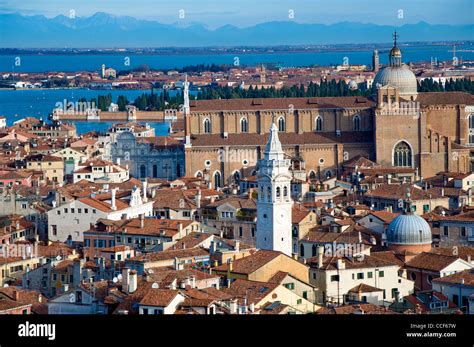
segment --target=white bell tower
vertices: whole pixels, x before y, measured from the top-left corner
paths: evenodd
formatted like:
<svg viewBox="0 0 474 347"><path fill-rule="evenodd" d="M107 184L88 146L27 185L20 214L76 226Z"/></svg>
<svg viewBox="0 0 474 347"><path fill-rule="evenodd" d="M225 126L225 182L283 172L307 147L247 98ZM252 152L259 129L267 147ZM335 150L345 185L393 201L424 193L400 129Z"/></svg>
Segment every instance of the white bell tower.
<svg viewBox="0 0 474 347"><path fill-rule="evenodd" d="M292 224L292 208L293 202L291 198L291 175L289 169L291 164L291 160L285 158L281 143L278 136L278 129L273 122L270 131L270 136L264 152L264 159L259 160L259 168L257 180L258 184L257 219L256 242L256 248L261 249L280 251L289 256L292 254L292 238L291 234Z"/></svg>

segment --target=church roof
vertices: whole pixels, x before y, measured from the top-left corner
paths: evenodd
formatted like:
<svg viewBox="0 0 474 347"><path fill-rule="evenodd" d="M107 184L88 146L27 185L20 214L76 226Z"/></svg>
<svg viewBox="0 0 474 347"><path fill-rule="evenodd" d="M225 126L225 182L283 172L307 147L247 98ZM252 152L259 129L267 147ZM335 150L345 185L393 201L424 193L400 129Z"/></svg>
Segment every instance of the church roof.
<svg viewBox="0 0 474 347"><path fill-rule="evenodd" d="M250 111L271 109L288 110L289 105L293 105L294 109L310 109L333 108L366 108L375 107L375 102L364 97L358 96L350 96L346 97L320 97L282 98L267 98L255 99L251 98L229 99L199 100L195 100L191 101L191 112L212 111L239 111L248 110Z"/></svg>

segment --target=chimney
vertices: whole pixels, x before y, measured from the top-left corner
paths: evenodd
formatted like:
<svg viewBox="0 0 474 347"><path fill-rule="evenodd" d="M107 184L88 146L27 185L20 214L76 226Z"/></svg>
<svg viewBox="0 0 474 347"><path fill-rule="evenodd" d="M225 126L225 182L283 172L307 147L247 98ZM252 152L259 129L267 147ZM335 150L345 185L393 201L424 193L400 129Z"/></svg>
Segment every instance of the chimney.
<svg viewBox="0 0 474 347"><path fill-rule="evenodd" d="M252 311L252 314L255 310L255 306L253 302L251 304L250 302L249 309L251 313Z"/></svg>
<svg viewBox="0 0 474 347"><path fill-rule="evenodd" d="M323 264L323 258L324 248L321 244L320 247L319 245L317 249L318 255L318 268L322 268Z"/></svg>
<svg viewBox="0 0 474 347"><path fill-rule="evenodd" d="M236 252L238 252L236 253L240 252L240 240L236 240L235 243L234 247Z"/></svg>
<svg viewBox="0 0 474 347"><path fill-rule="evenodd" d="M471 264L472 262L472 260L471 255L467 255L467 262Z"/></svg>
<svg viewBox="0 0 474 347"><path fill-rule="evenodd" d="M201 190L198 188L197 192L195 196L195 203L197 209L198 207L198 210L201 206Z"/></svg>
<svg viewBox="0 0 474 347"><path fill-rule="evenodd" d="M122 271L122 290L127 293L129 293L130 277L130 269L128 268L123 268Z"/></svg>
<svg viewBox="0 0 474 347"><path fill-rule="evenodd" d="M337 269L342 270L346 269L345 268L345 264L343 260L344 259L339 258L338 260L337 258Z"/></svg>
<svg viewBox="0 0 474 347"><path fill-rule="evenodd" d="M144 227L144 214L140 214L139 216L140 222L140 228L143 229Z"/></svg>
<svg viewBox="0 0 474 347"><path fill-rule="evenodd" d="M441 196L444 197L445 195L445 191L443 187L441 190Z"/></svg>
<svg viewBox="0 0 474 347"><path fill-rule="evenodd" d="M137 271L131 269L129 279L128 293L132 293L136 291L137 287Z"/></svg>
<svg viewBox="0 0 474 347"><path fill-rule="evenodd" d="M237 314L237 310L238 306L237 303L237 299L232 299L230 302L229 309L230 307L230 314Z"/></svg>
<svg viewBox="0 0 474 347"><path fill-rule="evenodd" d="M232 272L233 270L233 261L234 260L230 259L228 261L228 268L229 272Z"/></svg>
<svg viewBox="0 0 474 347"><path fill-rule="evenodd" d="M116 206L116 188L113 188L111 191L111 208L112 210L116 210L117 209Z"/></svg>
<svg viewBox="0 0 474 347"><path fill-rule="evenodd" d="M15 301L19 301L20 299L20 292L18 290L14 290L13 293L13 298Z"/></svg>
<svg viewBox="0 0 474 347"><path fill-rule="evenodd" d="M81 260L77 259L75 259L73 263L73 281L72 285L75 287L77 287L80 283L81 282L82 266Z"/></svg>
<svg viewBox="0 0 474 347"><path fill-rule="evenodd" d="M144 180L142 184L143 190L143 201L145 204L148 200L147 199L147 181L145 178L145 182Z"/></svg>
<svg viewBox="0 0 474 347"><path fill-rule="evenodd" d="M362 243L362 236L360 230L358 233L358 242L361 243Z"/></svg>
<svg viewBox="0 0 474 347"><path fill-rule="evenodd" d="M120 158L116 158L116 162L118 166L119 165L120 167L121 159Z"/></svg>

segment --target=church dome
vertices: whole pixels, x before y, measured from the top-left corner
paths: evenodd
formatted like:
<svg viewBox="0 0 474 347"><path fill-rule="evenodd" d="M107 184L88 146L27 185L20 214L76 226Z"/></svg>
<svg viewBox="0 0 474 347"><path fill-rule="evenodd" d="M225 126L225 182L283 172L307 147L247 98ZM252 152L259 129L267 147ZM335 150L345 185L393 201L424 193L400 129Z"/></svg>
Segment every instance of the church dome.
<svg viewBox="0 0 474 347"><path fill-rule="evenodd" d="M375 77L372 84L373 88L373 94L376 94L379 87L389 86L397 88L400 96L405 97L415 96L417 93L417 80L415 75L407 65L402 63L402 54L400 49L397 45L397 35L395 31L394 38L394 45L389 54L389 65L380 70Z"/></svg>
<svg viewBox="0 0 474 347"><path fill-rule="evenodd" d="M414 74L407 65L403 64L399 66L388 66L379 71L375 77L373 83L376 92L376 88L389 85L398 89L401 96L408 95L417 95L417 80Z"/></svg>
<svg viewBox="0 0 474 347"><path fill-rule="evenodd" d="M423 218L413 213L406 213L399 216L392 220L387 229L387 238L386 240L389 245L431 245L432 237L430 226Z"/></svg>

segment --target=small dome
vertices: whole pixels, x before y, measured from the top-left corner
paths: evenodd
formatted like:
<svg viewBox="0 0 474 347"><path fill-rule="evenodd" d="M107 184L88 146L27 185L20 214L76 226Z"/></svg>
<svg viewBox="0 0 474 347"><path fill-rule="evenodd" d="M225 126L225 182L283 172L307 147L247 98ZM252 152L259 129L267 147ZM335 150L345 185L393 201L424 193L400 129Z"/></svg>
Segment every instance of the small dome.
<svg viewBox="0 0 474 347"><path fill-rule="evenodd" d="M415 75L410 69L407 65L403 64L399 66L388 66L379 71L373 81L374 94L379 86L380 87L389 85L398 89L401 96L413 95L417 95L417 80Z"/></svg>
<svg viewBox="0 0 474 347"><path fill-rule="evenodd" d="M429 224L421 217L413 213L406 213L408 214L403 214L395 218L389 225L387 231L387 244L404 245L430 245L432 242L432 233Z"/></svg>
<svg viewBox="0 0 474 347"><path fill-rule="evenodd" d="M352 80L351 79L348 85L349 89L352 90L356 90L358 89L358 85L356 81Z"/></svg>
<svg viewBox="0 0 474 347"><path fill-rule="evenodd" d="M395 57L401 57L401 50L397 47L396 46L392 48L390 52L390 56Z"/></svg>

